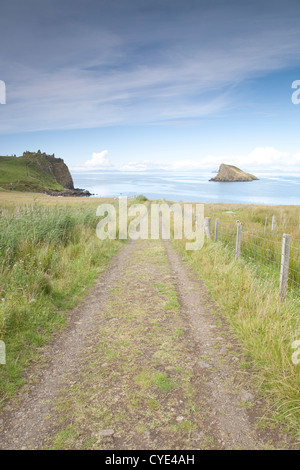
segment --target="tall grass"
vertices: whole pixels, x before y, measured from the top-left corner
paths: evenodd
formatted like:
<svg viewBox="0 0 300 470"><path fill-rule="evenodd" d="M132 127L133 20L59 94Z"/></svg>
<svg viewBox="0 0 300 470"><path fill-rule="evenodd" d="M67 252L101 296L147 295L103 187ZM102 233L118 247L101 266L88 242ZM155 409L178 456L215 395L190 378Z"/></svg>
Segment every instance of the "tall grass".
<svg viewBox="0 0 300 470"><path fill-rule="evenodd" d="M77 209L77 213L64 208L52 208L40 206L35 206L27 207L25 206L13 212L3 212L0 218L0 258L2 262L13 262L19 256L24 255L24 251L26 251L25 244L35 248L41 244L49 243L54 244L65 244L73 238L74 234L74 228L76 224L84 223L84 219Z"/></svg>
<svg viewBox="0 0 300 470"><path fill-rule="evenodd" d="M253 224L245 220L242 225L241 256L258 271L263 278L272 277L276 279L279 288L279 278L281 266L282 234L287 232L288 227L282 227L273 232L269 232L266 230L253 228ZM289 263L288 294L296 300L300 301L300 238L298 234L299 239L291 238L291 242ZM233 249L235 248L237 227L235 223L224 222L223 220L219 220L219 235L218 240ZM214 226L214 220L212 220L212 231Z"/></svg>
<svg viewBox="0 0 300 470"><path fill-rule="evenodd" d="M0 217L0 339L6 343L6 365L0 365L0 402L12 395L23 382L22 370L30 361L38 357L37 348L51 339L53 333L66 324L66 310L74 306L92 284L97 275L102 271L108 261L122 246L122 242L117 240L99 240L96 235L96 225L99 220L94 205L85 204L83 200L80 205L76 203L72 206L48 206L36 204L17 206L2 209Z"/></svg>
<svg viewBox="0 0 300 470"><path fill-rule="evenodd" d="M225 232L229 240L228 244L206 240L203 249L196 251L185 251L185 240L175 240L174 243L207 286L220 307L221 311L235 331L240 342L254 365L259 386L268 399L269 405L274 412L272 419L279 421L289 429L300 442L300 400L299 396L300 384L300 365L294 364L292 360L292 343L300 338L300 327L299 304L291 298L282 303L279 293L277 273L275 276L274 262L277 267L277 259L272 259L269 253L269 268L264 272L264 267L260 263L260 247L250 247L251 238L246 236L243 240L245 252L243 257L235 262L235 239L231 236L236 233L236 227L231 217L241 220L241 217L226 213L223 205L222 210L229 227ZM210 216L212 212L205 206L206 216ZM244 208L244 215L251 212L249 208ZM263 221L265 211L258 220ZM234 231L230 233L230 226L234 226ZM255 210L250 217L255 218ZM246 226L246 220L243 216L243 221ZM251 251L252 259L248 256ZM248 244L248 253L245 251ZM249 225L253 227L250 220Z"/></svg>
<svg viewBox="0 0 300 470"><path fill-rule="evenodd" d="M218 218L224 222L231 223L235 223L236 219L240 221L249 228L253 230L257 230L266 231L266 233L271 233L271 228L272 216L275 215L275 227L273 233L281 235L284 233L290 234L292 238L299 239L300 237L300 227L299 222L300 210L300 206L274 206L254 205L232 204L220 204L205 204L205 208L206 216L211 217L213 219Z"/></svg>

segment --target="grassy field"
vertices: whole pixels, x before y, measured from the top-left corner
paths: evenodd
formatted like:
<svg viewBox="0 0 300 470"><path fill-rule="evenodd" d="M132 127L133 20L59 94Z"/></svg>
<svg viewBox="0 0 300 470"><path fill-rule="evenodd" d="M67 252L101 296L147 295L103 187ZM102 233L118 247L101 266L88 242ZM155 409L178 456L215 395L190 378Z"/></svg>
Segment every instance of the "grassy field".
<svg viewBox="0 0 300 470"><path fill-rule="evenodd" d="M38 357L38 348L51 339L51 335L66 324L66 311L80 301L110 259L121 247L123 242L116 240L99 240L96 236L96 225L99 219L96 215L97 200L73 198L52 198L48 196L17 193L12 194L0 193L0 339L5 341L7 357L6 366L0 366L0 402L13 395L18 387L23 383L22 371L29 362Z"/></svg>
<svg viewBox="0 0 300 470"><path fill-rule="evenodd" d="M223 228L224 232L217 243L208 239L200 251L185 251L185 240L173 242L182 253L186 262L190 263L207 286L220 307L222 312L233 328L256 370L258 385L270 400L270 405L274 412L274 419L284 424L299 440L300 406L299 394L300 386L300 366L292 362L292 343L300 338L299 291L292 297L288 296L284 303L280 300L278 280L279 274L277 261L263 265L261 257L262 245L252 246L249 232L257 230L260 237L271 240L263 248L272 250L272 240L274 236L279 238L279 253L281 249L281 233L289 233L299 240L299 207L279 207L209 204L205 206L205 216L212 218L212 233L214 226L213 221L217 218L224 223ZM235 262L235 246L236 220L243 222L243 232L246 232L242 238L242 257ZM265 218L271 219L275 213L277 223L275 234L264 230Z"/></svg>
<svg viewBox="0 0 300 470"><path fill-rule="evenodd" d="M271 233L271 226L272 216L275 215L276 220L274 233L280 234L284 233L288 233L294 238L300 238L300 227L299 223L300 211L300 206L276 206L254 205L232 204L225 204L221 203L211 204L205 204L205 215L214 219L218 218L222 221L228 223L233 223L237 220L241 221L245 227L257 230L264 230L266 221L267 219L266 233Z"/></svg>
<svg viewBox="0 0 300 470"><path fill-rule="evenodd" d="M114 201L109 199L52 197L44 195L0 192L0 338L5 341L7 348L7 366L0 366L0 387L1 401L13 395L23 381L22 371L30 361L38 358L38 348L50 340L54 333L65 326L67 310L79 302L112 256L122 247L122 242L115 240L100 241L96 236L96 209L99 203ZM272 275L267 275L258 259L249 259L246 252L237 263L234 259L234 239L229 234L233 226L236 231L236 220L243 222L243 244L247 247L247 232L257 231L266 239L281 238L282 233L290 233L295 240L299 239L299 207L278 207L213 204L205 204L205 215L212 217L212 230L215 217L227 225L230 243L207 241L201 251L184 251L185 240L174 242L186 261L191 264L206 284L227 320L234 330L256 370L258 383L269 399L277 420L283 422L300 440L299 429L300 412L299 399L300 379L299 366L292 362L292 342L300 339L299 303L289 297L284 303L280 300L277 275L277 259ZM271 221L272 215L276 215L276 228L272 234L269 225L265 226L266 217ZM143 202L143 197L130 202Z"/></svg>
<svg viewBox="0 0 300 470"><path fill-rule="evenodd" d="M299 206L249 206L233 205L225 207L221 205L207 205L206 210L206 215L211 217L211 234L214 239L214 234L215 220L219 218L219 241L234 249L236 241L236 233L237 229L236 222L238 219L242 224L242 232L241 255L252 267L256 268L260 276L264 278L274 277L279 286L279 279L281 263L282 237L284 233L290 235L291 239L289 264L288 295L295 300L299 300L300 296L300 227L299 223L300 211ZM274 216L274 225L272 229L272 219Z"/></svg>

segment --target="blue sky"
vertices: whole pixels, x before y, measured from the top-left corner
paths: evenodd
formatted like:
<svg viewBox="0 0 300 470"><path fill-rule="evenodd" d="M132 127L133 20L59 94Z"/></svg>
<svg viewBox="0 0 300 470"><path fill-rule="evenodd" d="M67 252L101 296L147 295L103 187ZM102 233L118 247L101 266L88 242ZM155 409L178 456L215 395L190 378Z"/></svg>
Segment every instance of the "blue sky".
<svg viewBox="0 0 300 470"><path fill-rule="evenodd" d="M163 169L172 170L196 170L216 168L222 162L236 164L246 170L265 169L300 171L300 142L299 138L300 106L292 103L292 82L300 79L300 5L298 1L168 0L26 0L12 0L1 5L0 26L0 79L6 83L6 105L0 105L0 155L22 154L24 150L42 150L63 158L70 168L85 171L107 169L130 170Z"/></svg>

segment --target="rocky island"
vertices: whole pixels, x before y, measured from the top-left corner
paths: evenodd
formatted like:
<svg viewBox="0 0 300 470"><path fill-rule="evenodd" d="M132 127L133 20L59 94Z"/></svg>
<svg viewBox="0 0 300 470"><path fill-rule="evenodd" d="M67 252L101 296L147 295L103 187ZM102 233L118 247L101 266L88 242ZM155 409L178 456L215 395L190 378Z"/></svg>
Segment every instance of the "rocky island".
<svg viewBox="0 0 300 470"><path fill-rule="evenodd" d="M209 181L222 182L245 182L250 181L257 180L259 179L255 176L249 173L247 173L236 167L232 165L222 164L221 163L218 173L216 177L210 179Z"/></svg>

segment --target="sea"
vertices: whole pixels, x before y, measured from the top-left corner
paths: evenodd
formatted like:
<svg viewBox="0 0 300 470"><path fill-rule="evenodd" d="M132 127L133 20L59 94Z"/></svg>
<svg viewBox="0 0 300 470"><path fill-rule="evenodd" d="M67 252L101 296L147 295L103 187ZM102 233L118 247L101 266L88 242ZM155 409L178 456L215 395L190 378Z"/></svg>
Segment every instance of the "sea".
<svg viewBox="0 0 300 470"><path fill-rule="evenodd" d="M133 197L139 195L143 195L150 199L163 199L176 202L230 203L276 205L300 205L300 174L281 174L269 172L255 173L259 180L248 182L220 183L208 181L215 175L210 172L168 172L164 171L156 172L147 171L143 172L100 171L86 172L72 171L72 175L75 187L85 189L92 193L92 197L117 197L122 196Z"/></svg>

